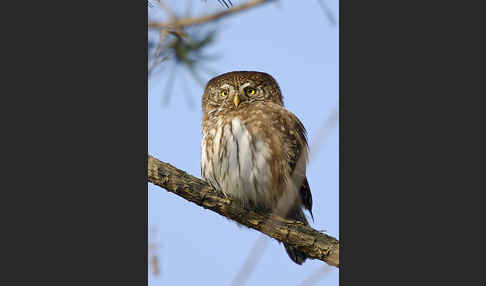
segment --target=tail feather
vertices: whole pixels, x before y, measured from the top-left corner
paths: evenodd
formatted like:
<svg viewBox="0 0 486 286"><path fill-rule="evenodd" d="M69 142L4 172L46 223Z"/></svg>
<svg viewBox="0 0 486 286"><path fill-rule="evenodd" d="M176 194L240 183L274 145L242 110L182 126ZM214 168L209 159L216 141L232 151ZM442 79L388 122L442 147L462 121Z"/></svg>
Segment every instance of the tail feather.
<svg viewBox="0 0 486 286"><path fill-rule="evenodd" d="M308 257L307 255L297 249L297 248L284 244L285 249L287 253L291 260L295 262L297 264L301 265L305 262ZM290 213L289 212L288 218L301 221L302 222L308 226L308 222L301 208L296 208L295 210Z"/></svg>
<svg viewBox="0 0 486 286"><path fill-rule="evenodd" d="M297 264L302 265L308 257L307 255L306 255L302 252L298 250L294 247L284 244L284 246L288 255L291 259L293 261Z"/></svg>

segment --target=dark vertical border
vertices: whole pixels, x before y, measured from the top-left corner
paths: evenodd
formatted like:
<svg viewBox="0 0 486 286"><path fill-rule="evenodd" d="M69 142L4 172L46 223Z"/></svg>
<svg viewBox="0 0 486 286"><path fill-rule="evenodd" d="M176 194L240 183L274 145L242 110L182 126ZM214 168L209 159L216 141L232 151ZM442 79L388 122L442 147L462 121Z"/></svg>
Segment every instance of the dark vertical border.
<svg viewBox="0 0 486 286"><path fill-rule="evenodd" d="M340 279L341 285L376 284L395 284L411 278L403 273L412 272L418 261L413 261L414 246L410 242L411 235L407 232L412 230L406 221L414 211L414 188L411 176L413 172L409 165L416 138L410 131L414 129L411 117L419 104L414 95L414 83L410 80L419 68L413 53L414 45L412 37L417 36L411 5L390 1L340 1L340 226L341 258Z"/></svg>
<svg viewBox="0 0 486 286"><path fill-rule="evenodd" d="M483 10L464 3L447 2L341 1L340 8L340 237L342 252L340 278L342 285L372 284L437 285L441 279L452 285L472 281L470 269L482 265L466 255L478 256L477 246L472 243L478 236L469 232L476 227L467 227L467 223L475 223L476 211L483 208L465 200L478 190L479 184L472 184L470 174L482 169L465 160L478 160L480 151L470 151L479 139L468 137L484 133L484 120L478 120L476 116L484 113L484 104L472 102L485 88L474 87L474 83L484 86L484 81L476 79L483 69L479 59L484 57L484 44L479 45L481 31L483 27L476 22ZM472 216L465 219L464 214L473 212ZM485 200L473 198L482 205ZM480 123L477 129L471 126Z"/></svg>
<svg viewBox="0 0 486 286"><path fill-rule="evenodd" d="M89 61L85 74L91 79L86 82L86 92L78 99L85 102L80 113L84 115L80 126L86 139L78 142L76 150L86 149L78 158L82 163L79 179L83 181L84 188L79 192L83 197L80 208L83 212L79 227L88 239L83 241L84 247L80 259L87 259L79 267L89 279L99 285L147 285L147 234L148 230L147 181L147 117L147 1L96 1L91 8L97 16L87 13L84 18L88 28L81 31L83 42L90 43L88 48L81 51ZM89 159L83 158L87 153Z"/></svg>
<svg viewBox="0 0 486 286"><path fill-rule="evenodd" d="M85 285L147 285L147 89L147 14L146 1L81 1L54 3L43 2L21 3L19 9L4 9L11 12L22 11L22 15L12 18L11 26L25 25L15 32L15 38L25 40L22 44L14 39L7 41L22 50L19 55L8 54L16 62L12 74L19 74L21 78L15 89L8 93L12 99L19 100L19 110L13 112L18 119L3 120L15 131L16 135L1 134L4 139L15 139L15 148L4 148L14 157L9 169L18 176L10 187L1 190L19 196L19 204L3 218L11 222L15 229L2 229L2 236L12 236L18 245L9 242L3 244L14 252L3 272L20 271L13 277L14 284L23 284L24 278L32 278L36 284ZM9 205L14 205L13 200L1 200ZM2 106L13 109L11 104Z"/></svg>

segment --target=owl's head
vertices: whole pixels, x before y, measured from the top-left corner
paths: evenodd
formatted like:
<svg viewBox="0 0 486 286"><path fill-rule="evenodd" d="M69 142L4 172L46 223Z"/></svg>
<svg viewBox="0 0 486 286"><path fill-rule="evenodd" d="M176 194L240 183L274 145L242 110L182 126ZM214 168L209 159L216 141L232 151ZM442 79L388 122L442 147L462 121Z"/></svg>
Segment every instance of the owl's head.
<svg viewBox="0 0 486 286"><path fill-rule="evenodd" d="M212 111L243 110L255 102L261 101L272 102L283 106L283 99L278 85L274 78L267 73L252 71L235 71L222 74L210 80L206 85L202 100L203 113L207 114Z"/></svg>

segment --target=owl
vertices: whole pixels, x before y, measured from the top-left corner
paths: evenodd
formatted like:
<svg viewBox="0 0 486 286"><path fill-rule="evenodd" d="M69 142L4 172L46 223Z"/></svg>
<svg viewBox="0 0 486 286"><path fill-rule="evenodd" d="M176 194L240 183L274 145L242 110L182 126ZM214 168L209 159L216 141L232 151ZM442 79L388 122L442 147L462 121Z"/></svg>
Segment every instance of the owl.
<svg viewBox="0 0 486 286"><path fill-rule="evenodd" d="M305 128L298 118L283 106L283 99L279 86L273 77L266 73L253 71L235 71L220 75L210 80L205 87L202 99L202 109L203 113L202 124L201 163L201 176L207 183L227 196L234 198L249 208L270 210L282 216L308 224L303 208L307 209L312 217L312 197L306 175L306 168L308 153L308 147ZM296 264L301 264L308 258L305 254L290 246L284 244L287 254Z"/></svg>

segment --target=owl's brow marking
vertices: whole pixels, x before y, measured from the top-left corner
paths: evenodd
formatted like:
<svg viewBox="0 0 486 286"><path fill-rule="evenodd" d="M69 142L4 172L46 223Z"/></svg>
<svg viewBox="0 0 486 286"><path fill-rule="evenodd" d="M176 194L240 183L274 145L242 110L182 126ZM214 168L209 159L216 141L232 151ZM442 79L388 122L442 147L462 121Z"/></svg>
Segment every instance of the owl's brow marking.
<svg viewBox="0 0 486 286"><path fill-rule="evenodd" d="M229 88L232 86L226 83L223 84L219 87L223 89L225 88Z"/></svg>
<svg viewBox="0 0 486 286"><path fill-rule="evenodd" d="M244 88L245 88L253 84L251 83L253 82L248 81L246 82L239 87Z"/></svg>

